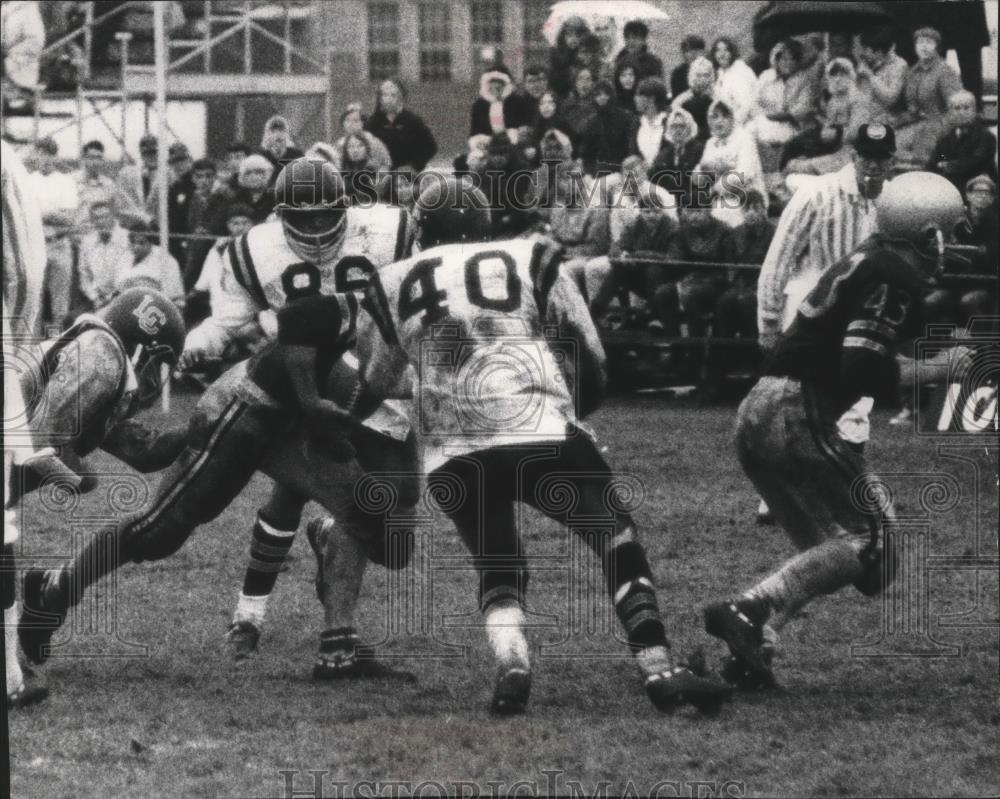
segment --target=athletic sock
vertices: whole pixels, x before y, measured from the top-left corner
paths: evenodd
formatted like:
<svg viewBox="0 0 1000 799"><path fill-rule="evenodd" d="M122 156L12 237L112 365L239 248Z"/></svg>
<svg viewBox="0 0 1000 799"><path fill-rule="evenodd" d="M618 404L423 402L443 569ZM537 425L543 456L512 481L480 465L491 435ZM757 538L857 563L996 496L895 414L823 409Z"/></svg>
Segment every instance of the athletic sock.
<svg viewBox="0 0 1000 799"><path fill-rule="evenodd" d="M767 623L775 630L779 630L803 607L814 598L831 593L851 584L863 575L863 566L858 557L858 549L849 539L838 538L826 541L799 554L787 561L777 570L744 594L744 598L765 599L772 613Z"/></svg>
<svg viewBox="0 0 1000 799"><path fill-rule="evenodd" d="M648 647L669 647L652 580L652 576L644 548L636 539L634 526L626 525L599 550L608 590L613 602L617 616L625 631L630 649L634 654Z"/></svg>
<svg viewBox="0 0 1000 799"><path fill-rule="evenodd" d="M503 664L520 664L526 668L530 667L528 644L524 634L525 615L522 608L516 601L507 600L490 605L484 613L489 644L497 661Z"/></svg>
<svg viewBox="0 0 1000 799"><path fill-rule="evenodd" d="M233 623L244 622L249 622L259 629L263 627L269 595L255 596L250 596L241 591L239 595L233 618Z"/></svg>
<svg viewBox="0 0 1000 799"><path fill-rule="evenodd" d="M242 595L250 597L266 597L273 589L282 566L293 543L296 530L280 530L269 524L259 514L253 528L249 562L245 575L242 591Z"/></svg>

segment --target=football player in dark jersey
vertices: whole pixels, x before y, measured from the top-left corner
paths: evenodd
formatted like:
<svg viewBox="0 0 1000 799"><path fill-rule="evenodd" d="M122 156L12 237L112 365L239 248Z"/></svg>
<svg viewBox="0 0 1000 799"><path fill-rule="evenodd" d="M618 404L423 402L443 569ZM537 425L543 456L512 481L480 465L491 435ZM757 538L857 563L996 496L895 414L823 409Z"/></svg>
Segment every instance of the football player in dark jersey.
<svg viewBox="0 0 1000 799"><path fill-rule="evenodd" d="M778 631L810 600L853 584L867 596L879 594L893 577L895 566L882 536L882 521L892 515L892 507L877 507L877 481L859 448L840 437L836 419L861 396L876 396L896 373L894 353L921 332L922 304L931 276L943 266L949 239L964 213L961 195L946 179L926 172L906 173L888 183L877 203L878 231L825 273L799 307L795 319L764 367L764 375L739 407L735 444L742 467L800 552L740 596L709 605L705 610L706 631L729 644L730 656L723 669L724 677L748 688L774 685L772 663Z"/></svg>

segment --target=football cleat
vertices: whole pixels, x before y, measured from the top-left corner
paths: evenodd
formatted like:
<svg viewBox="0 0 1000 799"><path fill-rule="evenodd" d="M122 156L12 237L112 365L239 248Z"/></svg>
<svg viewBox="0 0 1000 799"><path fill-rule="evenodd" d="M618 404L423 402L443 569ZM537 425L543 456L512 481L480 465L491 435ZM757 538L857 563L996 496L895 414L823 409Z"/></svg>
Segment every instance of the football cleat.
<svg viewBox="0 0 1000 799"><path fill-rule="evenodd" d="M494 715L519 715L525 712L531 689L531 670L521 665L514 666L503 666L499 669L491 703L490 710Z"/></svg>
<svg viewBox="0 0 1000 799"><path fill-rule="evenodd" d="M405 677L405 674L392 672L382 666L375 658L374 652L371 647L361 645L356 631L351 627L327 630L320 634L320 650L313 669L313 679L321 681L325 681L356 677L397 676Z"/></svg>
<svg viewBox="0 0 1000 799"><path fill-rule="evenodd" d="M657 709L665 713L671 713L685 704L691 704L700 712L707 715L718 713L722 704L732 695L732 688L718 679L708 676L699 676L690 669L682 666L677 666L649 675L645 681L645 690L650 700Z"/></svg>
<svg viewBox="0 0 1000 799"><path fill-rule="evenodd" d="M252 656L257 650L261 632L259 627L249 621L243 620L233 622L228 629L224 637L227 643L232 657L234 661L242 661Z"/></svg>
<svg viewBox="0 0 1000 799"><path fill-rule="evenodd" d="M771 685L776 685L770 662L774 652L764 646L763 626L769 615L767 605L760 599L725 600L711 605L704 610L705 628L709 634L726 642L733 657L738 658L752 674L752 679Z"/></svg>
<svg viewBox="0 0 1000 799"><path fill-rule="evenodd" d="M26 707L42 701L48 697L49 689L42 677L29 668L24 668L22 685L18 689L7 695L7 708L12 709Z"/></svg>
<svg viewBox="0 0 1000 799"><path fill-rule="evenodd" d="M326 589L324 579L324 553L327 546L329 537L336 523L332 517L316 517L309 522L306 529L306 536L316 559L317 571L314 583L318 599L321 603L325 602Z"/></svg>
<svg viewBox="0 0 1000 799"><path fill-rule="evenodd" d="M30 569L25 574L23 580L23 605L18 627L18 636L24 654L32 663L41 664L47 660L50 654L50 644L53 636L63 623L68 610L66 598L68 591L68 577L64 571L60 571L59 583L52 586L47 572L37 569Z"/></svg>

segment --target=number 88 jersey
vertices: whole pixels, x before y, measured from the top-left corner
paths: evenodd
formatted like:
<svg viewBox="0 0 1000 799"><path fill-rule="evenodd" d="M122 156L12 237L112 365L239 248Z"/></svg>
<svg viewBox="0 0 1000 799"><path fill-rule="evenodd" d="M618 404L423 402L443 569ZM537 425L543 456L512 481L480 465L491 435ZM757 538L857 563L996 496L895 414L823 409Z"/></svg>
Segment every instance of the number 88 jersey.
<svg viewBox="0 0 1000 799"><path fill-rule="evenodd" d="M520 239L492 243L444 245L383 268L372 278L358 330L358 349L368 387L377 395L391 396L395 378L408 362L417 371L412 421L422 440L425 470L430 471L456 455L509 444L564 440L576 417L564 359L572 359L576 347L601 347L582 296L568 278L559 274L562 251L546 239Z"/></svg>
<svg viewBox="0 0 1000 799"><path fill-rule="evenodd" d="M346 214L346 232L340 250L326 261L318 263L303 261L288 244L281 221L267 222L253 227L249 232L231 242L226 248L218 293L212 295L212 315L188 335L184 349L203 349L208 356L221 357L226 347L248 325L252 325L260 312L267 309L278 310L291 300L315 294L327 294L364 290L370 271L407 256L409 247L409 216L405 209L378 204L365 208L349 208Z"/></svg>

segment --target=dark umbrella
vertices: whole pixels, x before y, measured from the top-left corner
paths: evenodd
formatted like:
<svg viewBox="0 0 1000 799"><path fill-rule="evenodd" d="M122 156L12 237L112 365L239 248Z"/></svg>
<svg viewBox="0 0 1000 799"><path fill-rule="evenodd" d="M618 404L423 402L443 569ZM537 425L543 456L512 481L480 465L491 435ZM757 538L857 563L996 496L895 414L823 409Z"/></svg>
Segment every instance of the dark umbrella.
<svg viewBox="0 0 1000 799"><path fill-rule="evenodd" d="M762 8L755 19L753 35L755 49L761 52L768 52L775 43L788 36L816 32L837 32L856 33L874 25L894 24L894 19L881 4L874 2L859 2L852 0L825 0L821 1L783 0L779 2L773 2Z"/></svg>

